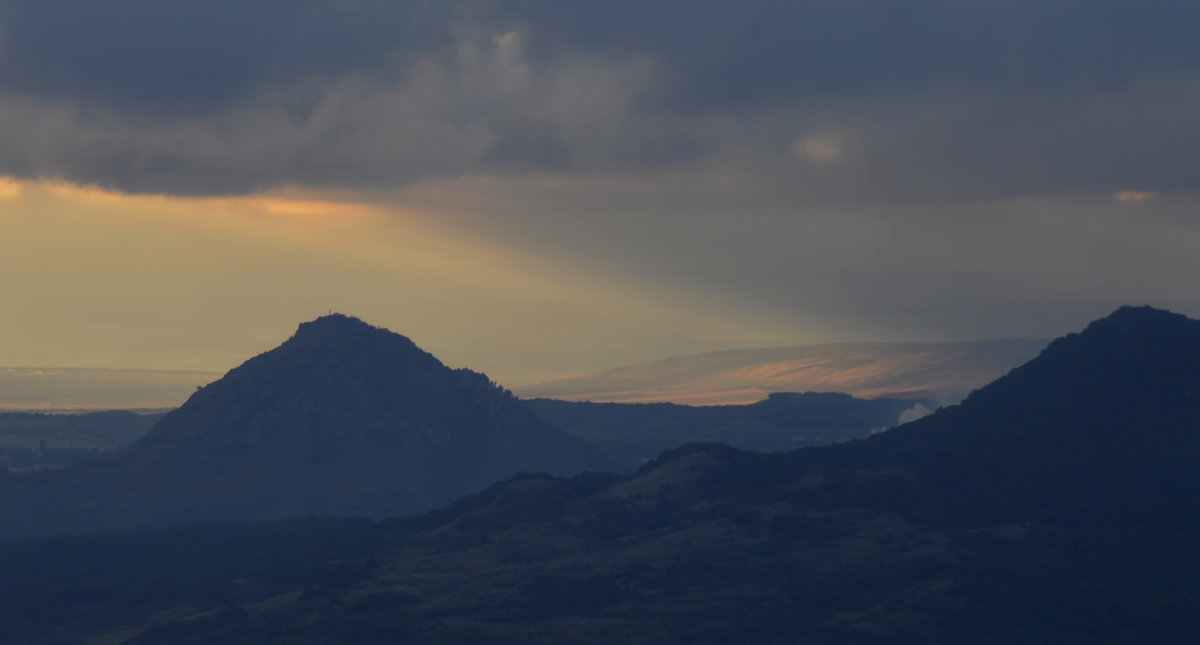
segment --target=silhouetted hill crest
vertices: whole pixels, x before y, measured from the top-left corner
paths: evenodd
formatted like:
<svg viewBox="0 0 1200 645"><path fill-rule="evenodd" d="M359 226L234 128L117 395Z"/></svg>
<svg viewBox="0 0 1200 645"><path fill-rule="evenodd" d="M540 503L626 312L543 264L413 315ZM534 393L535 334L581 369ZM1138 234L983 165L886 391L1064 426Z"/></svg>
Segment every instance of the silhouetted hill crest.
<svg viewBox="0 0 1200 645"><path fill-rule="evenodd" d="M367 350L381 352L390 359L401 359L414 368L420 367L435 369L443 365L433 355L421 349L408 337L364 322L356 317L335 313L300 324L295 334L282 345L294 351L323 351L344 352L348 350Z"/></svg>
<svg viewBox="0 0 1200 645"><path fill-rule="evenodd" d="M49 476L50 483L21 504L36 507L22 516L30 520L30 533L130 528L206 520L262 520L314 515L383 517L428 511L522 471L569 475L610 466L591 446L548 425L509 392L481 374L465 369L451 369L401 335L337 313L300 325L295 334L276 348L253 357L218 380L196 391L184 405L168 414L119 460ZM59 509L55 520L44 519L50 509ZM37 526L55 524L54 531Z"/></svg>
<svg viewBox="0 0 1200 645"><path fill-rule="evenodd" d="M468 420L447 407L462 408L479 402L494 408L520 405L516 399L482 375L465 369L451 370L406 337L342 314L331 314L300 325L295 334L279 346L250 359L219 380L198 390L183 407L169 414L141 443L150 446L207 436L206 441L223 441L216 437L232 426L245 426L248 418L296 431L316 426L328 431L349 434L383 424L402 431L405 424L428 425L448 421L467 425ZM243 431L224 438L235 443L251 436ZM207 417L218 413L219 422ZM459 418L442 419L448 413ZM388 415L377 414L387 408Z"/></svg>
<svg viewBox="0 0 1200 645"><path fill-rule="evenodd" d="M1116 517L1156 522L1180 515L1180 509L1195 509L1200 495L1200 480L1194 474L1200 451L1200 321L1148 307L1124 307L1080 331L1055 340L1039 356L973 393L962 403L871 438L808 458L826 468L855 468L860 472L893 473L862 488L877 496L884 487L894 499L912 495L904 504L937 521L978 525L1039 517L1082 521Z"/></svg>
<svg viewBox="0 0 1200 645"><path fill-rule="evenodd" d="M1026 521L1044 521L1063 526L1105 522L1135 522L1163 525L1192 522L1200 495L1200 479L1195 474L1200 452L1200 321L1148 307L1124 307L1082 330L1054 341L1039 356L973 393L962 403L864 440L748 459L739 451L693 444L662 454L639 470L638 477L660 477L655 473L706 464L701 491L710 495L709 484L724 487L727 494L760 497L775 489L782 498L803 499L823 507L887 507L922 522L957 528L974 528Z"/></svg>
<svg viewBox="0 0 1200 645"><path fill-rule="evenodd" d="M1105 317L1092 322L1081 332L1069 334L1050 343L1037 357L970 395L960 406L967 411L983 408L980 413L997 419L1019 414L1049 414L1056 418L1068 417L1107 421L1143 415L1156 407L1184 405L1200 396L1200 322L1182 315L1149 307L1124 306Z"/></svg>

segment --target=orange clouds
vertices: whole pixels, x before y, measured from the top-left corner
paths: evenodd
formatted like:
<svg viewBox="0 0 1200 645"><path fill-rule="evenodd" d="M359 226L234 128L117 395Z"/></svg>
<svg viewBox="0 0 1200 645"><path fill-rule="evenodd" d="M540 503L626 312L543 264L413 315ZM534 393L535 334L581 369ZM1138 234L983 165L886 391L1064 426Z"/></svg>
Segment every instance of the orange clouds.
<svg viewBox="0 0 1200 645"><path fill-rule="evenodd" d="M830 163L839 159L844 154L843 145L838 139L831 136L820 136L814 135L798 139L793 146L793 150L797 156L810 162L820 164Z"/></svg>
<svg viewBox="0 0 1200 645"><path fill-rule="evenodd" d="M85 186L56 181L52 182L38 182L34 185L61 196L77 200L89 200L110 203L119 203L144 205L189 204L207 208L211 211L254 212L271 215L310 217L314 216L361 217L381 214L386 210L374 205L351 201L341 201L277 195L259 195L239 197L178 197L154 194L146 195L128 194L92 186ZM0 197L19 198L22 193L22 183L0 179Z"/></svg>
<svg viewBox="0 0 1200 645"><path fill-rule="evenodd" d="M1125 204L1134 204L1144 202L1157 196L1157 194L1152 192L1134 191L1120 191L1115 194L1115 199L1119 202Z"/></svg>
<svg viewBox="0 0 1200 645"><path fill-rule="evenodd" d="M23 191L21 183L5 177L0 177L0 199L13 200L20 198Z"/></svg>

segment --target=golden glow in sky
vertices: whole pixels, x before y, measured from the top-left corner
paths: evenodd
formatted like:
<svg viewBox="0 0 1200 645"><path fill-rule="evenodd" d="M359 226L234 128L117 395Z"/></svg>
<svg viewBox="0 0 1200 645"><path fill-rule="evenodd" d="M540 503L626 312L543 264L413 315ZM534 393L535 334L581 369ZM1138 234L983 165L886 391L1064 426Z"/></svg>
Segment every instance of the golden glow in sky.
<svg viewBox="0 0 1200 645"><path fill-rule="evenodd" d="M22 187L20 183L10 179L0 177L0 200L14 200L20 198L22 191Z"/></svg>
<svg viewBox="0 0 1200 645"><path fill-rule="evenodd" d="M1118 202L1127 204L1134 203L1140 203L1152 199L1156 196L1155 193L1143 191L1119 191L1115 196Z"/></svg>
<svg viewBox="0 0 1200 645"><path fill-rule="evenodd" d="M488 371L493 378L513 384L710 348L705 338L746 333L746 324L677 293L670 294L502 245L438 229L438 213L357 202L335 194L283 193L232 198L187 198L128 195L55 182L26 183L1 179L0 288L8 312L0 323L0 365L224 371L286 339L299 323L336 310L406 335L450 364Z"/></svg>

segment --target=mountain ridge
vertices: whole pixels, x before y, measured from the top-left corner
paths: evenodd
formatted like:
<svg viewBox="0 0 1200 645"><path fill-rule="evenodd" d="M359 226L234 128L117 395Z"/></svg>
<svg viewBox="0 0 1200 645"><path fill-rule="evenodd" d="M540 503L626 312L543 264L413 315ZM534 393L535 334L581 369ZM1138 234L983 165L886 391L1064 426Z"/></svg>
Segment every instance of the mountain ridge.
<svg viewBox="0 0 1200 645"><path fill-rule="evenodd" d="M475 371L451 369L404 337L338 313L305 323L282 345L251 358L216 381L198 389L183 406L169 413L125 453L115 458L29 478L23 492L0 493L0 508L22 509L8 526L0 527L0 536L135 528L194 521L278 519L314 515L382 517L418 513L443 505L520 471L542 471L563 475L610 467L606 459L588 445L547 425L509 392Z"/></svg>
<svg viewBox="0 0 1200 645"><path fill-rule="evenodd" d="M1047 346L1039 356L954 405L871 438L784 453L756 454L716 444L692 444L662 453L629 477L594 472L567 479L520 474L423 516L378 522L319 520L0 545L0 565L25 572L23 586L0 580L0 615L15 633L62 639L60 615L80 617L71 634L134 634L137 643L224 642L660 643L795 642L1191 642L1200 627L1200 476L1200 322L1137 308L1122 311ZM172 586L159 591L159 561L181 575ZM63 558L80 551L92 555L81 562ZM1119 414L1106 414L1121 395Z"/></svg>

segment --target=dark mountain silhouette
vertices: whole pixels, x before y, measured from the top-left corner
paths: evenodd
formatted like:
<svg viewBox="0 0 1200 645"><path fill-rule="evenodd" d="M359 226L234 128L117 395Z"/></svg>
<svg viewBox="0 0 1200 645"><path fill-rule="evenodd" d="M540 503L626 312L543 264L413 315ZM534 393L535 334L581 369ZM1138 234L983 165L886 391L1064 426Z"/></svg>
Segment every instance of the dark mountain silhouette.
<svg viewBox="0 0 1200 645"><path fill-rule="evenodd" d="M301 325L295 335L279 347L251 359L221 379L202 388L118 459L26 479L23 485L8 486L3 502L7 518L0 535L123 529L202 520L259 520L318 515L381 517L416 513L438 507L523 470L565 475L607 466L591 447L548 426L508 392L474 371L449 369L406 338L343 315L331 315Z"/></svg>
<svg viewBox="0 0 1200 645"><path fill-rule="evenodd" d="M847 394L827 392L778 392L757 403L738 405L689 406L670 403L596 403L540 399L524 400L525 405L549 424L593 446L623 472L631 473L660 452L692 442L712 442L760 452L783 451L861 438L897 425L906 416L919 416L938 406L937 401L890 398L862 399ZM33 470L64 467L116 453L146 435L166 413L143 414L117 410L82 414L0 413L0 469Z"/></svg>
<svg viewBox="0 0 1200 645"><path fill-rule="evenodd" d="M1200 495L1200 371L1200 323L1177 314L1145 307L1124 307L1079 332L1054 341L1039 356L972 394L962 403L852 448L830 451L823 461L906 474L885 478L894 503L936 515L929 519L969 526L1026 519L1053 518L1055 522L1130 521L1137 519L1158 523L1179 519L1179 509L1196 508Z"/></svg>
<svg viewBox="0 0 1200 645"><path fill-rule="evenodd" d="M0 620L18 640L51 642L82 635L146 643L230 642L789 643L1193 642L1200 627L1200 378L1200 322L1150 308L1123 308L1083 331L1053 342L1039 356L954 406L869 439L787 453L757 454L713 444L692 444L663 454L629 477L593 473L566 479L521 475L421 517L381 522L313 521L233 527L211 526L128 535L0 545Z"/></svg>
<svg viewBox="0 0 1200 645"><path fill-rule="evenodd" d="M724 443L738 448L763 452L785 451L808 446L819 446L863 437L898 425L902 414L918 414L938 407L935 401L885 398L863 399L840 393L819 392L787 393L779 392L753 404L737 405L691 406L669 403L600 403L537 399L525 401L534 412L556 427L585 441L603 452L630 473L660 452L692 442Z"/></svg>

